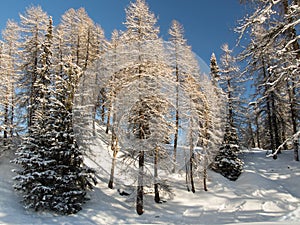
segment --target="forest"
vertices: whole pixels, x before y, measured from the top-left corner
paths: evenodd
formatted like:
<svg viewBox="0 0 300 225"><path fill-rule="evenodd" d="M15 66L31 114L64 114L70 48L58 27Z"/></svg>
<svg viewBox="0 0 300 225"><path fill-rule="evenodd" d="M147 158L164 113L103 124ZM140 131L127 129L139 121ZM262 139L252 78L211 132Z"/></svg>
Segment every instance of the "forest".
<svg viewBox="0 0 300 225"><path fill-rule="evenodd" d="M165 178L168 174L184 173L186 190L194 193L197 187L208 192L208 171L216 171L234 183L243 172L243 161L240 156L244 150L255 148L268 150L267 156L279 161L283 152L290 152L294 161L299 162L300 70L299 26L300 20L300 0L240 0L241 4L248 5L249 14L240 20L235 30L239 36L237 45L242 46L237 54L225 43L221 48L223 53L219 60L212 52L210 63L210 74L202 73L195 54L185 38L183 25L174 19L169 29L169 39L161 39L156 17L145 0L135 0L126 7L125 30L114 30L109 41L105 36L103 29L90 18L84 8L70 9L63 14L59 23L55 25L51 17L39 6L30 6L20 16L20 23L8 19L0 41L0 142L0 158L9 151L15 155L10 163L15 164L13 186L22 197L24 207L38 211L51 211L65 215L78 213L84 206L89 192L99 181L99 177L106 176L108 189L115 189L115 171L118 164L122 164L123 172L132 182L130 191L117 189L123 195L134 193L136 214L144 214L145 193L150 189L156 204L164 204L163 194L170 193L172 188ZM111 168L108 174L100 174L85 163L85 157L92 154L93 143L100 138L104 139L110 151Z"/></svg>

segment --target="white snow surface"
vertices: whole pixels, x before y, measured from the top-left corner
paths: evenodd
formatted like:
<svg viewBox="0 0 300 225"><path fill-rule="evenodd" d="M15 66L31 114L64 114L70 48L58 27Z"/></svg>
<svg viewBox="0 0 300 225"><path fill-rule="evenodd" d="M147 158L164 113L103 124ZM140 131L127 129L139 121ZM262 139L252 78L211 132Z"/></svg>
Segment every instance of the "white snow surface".
<svg viewBox="0 0 300 225"><path fill-rule="evenodd" d="M121 196L116 189L121 188L126 191L126 182L128 178L120 174L120 166L116 171L116 188L111 190L106 187L109 176L111 163L111 155L107 145L108 137L100 131L100 135L86 158L86 164L96 169L99 182L93 191L89 193L91 199L83 206L83 210L74 215L64 216L54 214L50 212L35 212L31 210L24 209L20 202L21 198L12 188L13 182L12 177L16 175L12 171L16 166L8 162L15 156L7 151L0 156L0 224L71 224L82 224L86 225L101 224L300 224L300 163L293 161L293 151L285 151L275 160L266 157L266 151L257 149L243 152L242 157L245 163L244 171L238 180L233 182L212 171L208 171L208 192L202 191L202 182L196 178L196 193L187 192L185 184L185 174L178 174L168 175L169 182L174 192L174 197L161 204L154 203L152 194L145 195L145 213L140 216L135 213L135 197Z"/></svg>

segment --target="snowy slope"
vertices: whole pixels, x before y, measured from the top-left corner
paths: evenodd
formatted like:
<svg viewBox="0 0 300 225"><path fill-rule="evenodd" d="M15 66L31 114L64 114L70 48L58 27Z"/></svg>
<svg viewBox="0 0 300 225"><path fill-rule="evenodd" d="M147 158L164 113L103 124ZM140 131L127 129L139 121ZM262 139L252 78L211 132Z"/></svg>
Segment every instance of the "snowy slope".
<svg viewBox="0 0 300 225"><path fill-rule="evenodd" d="M10 171L15 167L8 162L14 155L6 152L0 159L0 224L130 224L236 224L300 224L300 163L293 161L293 153L289 151L283 152L275 162L272 158L266 158L266 151L254 150L243 153L245 164L245 171L236 182L232 182L209 170L208 192L203 192L201 183L196 179L196 193L187 192L185 185L185 176L177 174L169 176L170 183L174 191L175 197L162 204L155 204L151 194L146 195L145 212L142 216L138 216L135 211L134 197L120 196L116 189L112 190L107 188L107 181L109 176L111 161L107 142L108 138L100 128L99 138L95 140L86 163L96 169L98 173L99 183L94 191L90 193L91 199L78 214L69 216L54 215L46 212L35 212L23 209L19 202L21 198L13 191L11 178L15 175ZM128 178L124 178L117 168L116 175L117 188L125 184Z"/></svg>

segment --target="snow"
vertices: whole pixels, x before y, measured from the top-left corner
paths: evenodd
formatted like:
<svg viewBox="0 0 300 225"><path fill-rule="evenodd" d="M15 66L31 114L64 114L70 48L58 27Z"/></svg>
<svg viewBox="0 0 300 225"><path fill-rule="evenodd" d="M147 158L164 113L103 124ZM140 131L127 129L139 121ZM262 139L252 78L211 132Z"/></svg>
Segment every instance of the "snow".
<svg viewBox="0 0 300 225"><path fill-rule="evenodd" d="M208 192L204 192L200 181L196 180L196 194L186 191L184 174L173 174L168 176L170 186L174 192L174 197L161 204L156 204L153 199L153 195L148 193L145 197L145 213L139 217L135 212L135 196L120 196L117 189L120 188L131 193L132 189L127 189L126 182L130 183L126 177L124 178L120 172L120 165L116 170L116 187L112 190L107 188L107 183L109 176L111 161L110 151L107 147L108 136L101 130L101 138L95 140L86 160L86 164L96 169L99 182L93 191L89 193L91 200L87 202L78 214L67 216L55 215L49 212L35 212L24 208L20 202L21 198L12 188L13 182L12 177L17 175L11 171L17 166L8 162L15 156L7 151L0 156L0 224L83 224L87 225L102 224L211 224L300 224L300 163L293 161L293 151L283 151L276 160L266 157L267 151L256 149L243 152L242 157L245 163L244 171L237 181L233 182L212 171L208 171Z"/></svg>

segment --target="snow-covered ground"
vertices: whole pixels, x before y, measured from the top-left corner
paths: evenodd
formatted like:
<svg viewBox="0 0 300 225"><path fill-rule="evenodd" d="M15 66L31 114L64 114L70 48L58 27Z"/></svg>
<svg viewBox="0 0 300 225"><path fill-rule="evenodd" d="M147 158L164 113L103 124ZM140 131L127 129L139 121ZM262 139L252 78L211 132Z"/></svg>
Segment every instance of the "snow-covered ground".
<svg viewBox="0 0 300 225"><path fill-rule="evenodd" d="M196 194L186 191L184 175L170 175L169 180L174 193L174 197L161 204L154 203L152 194L148 194L145 198L145 213L139 217L135 212L134 198L120 195L116 189L107 189L107 183L111 162L104 135L95 142L90 154L90 158L86 160L87 164L97 169L99 182L94 191L90 193L91 199L84 205L84 209L75 215L65 216L55 215L45 212L34 212L30 210L25 210L20 202L21 198L12 188L12 178L15 174L11 170L15 167L8 162L14 155L6 151L0 158L0 224L82 224L86 225L99 224L227 224L300 224L300 163L293 161L293 151L284 151L276 161L266 157L266 151L256 149L243 153L242 157L245 162L244 172L237 181L233 182L209 170L208 192L203 192L201 183L196 179ZM117 172L116 184L121 184L125 182Z"/></svg>

